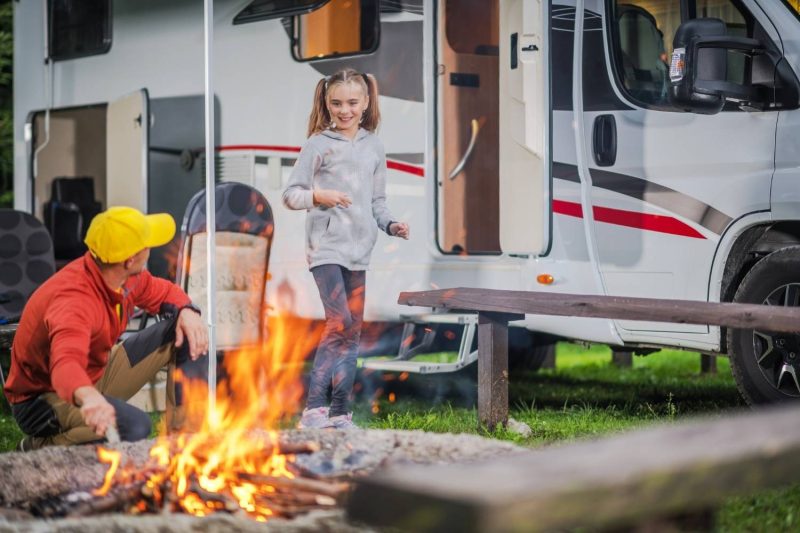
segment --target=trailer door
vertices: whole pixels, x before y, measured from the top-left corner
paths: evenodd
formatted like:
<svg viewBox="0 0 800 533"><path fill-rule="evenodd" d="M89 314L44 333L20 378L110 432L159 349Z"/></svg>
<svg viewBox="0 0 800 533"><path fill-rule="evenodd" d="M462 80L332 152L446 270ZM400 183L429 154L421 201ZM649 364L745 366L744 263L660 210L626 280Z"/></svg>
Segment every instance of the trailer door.
<svg viewBox="0 0 800 533"><path fill-rule="evenodd" d="M547 35L547 22L549 18L549 2L538 0L502 0L500 7L500 58L499 79L500 83L499 166L499 210L500 246L504 253L546 255L550 247L551 225L550 117L549 49Z"/></svg>
<svg viewBox="0 0 800 533"><path fill-rule="evenodd" d="M106 155L107 181L106 206L124 205L134 207L147 213L148 154L149 134L149 105L147 89L141 89L109 103L106 118Z"/></svg>

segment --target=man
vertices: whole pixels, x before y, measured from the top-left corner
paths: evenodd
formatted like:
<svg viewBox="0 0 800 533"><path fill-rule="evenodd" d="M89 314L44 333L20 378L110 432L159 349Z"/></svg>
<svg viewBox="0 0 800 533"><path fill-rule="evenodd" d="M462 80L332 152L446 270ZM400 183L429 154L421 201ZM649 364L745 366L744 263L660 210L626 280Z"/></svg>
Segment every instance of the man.
<svg viewBox="0 0 800 533"><path fill-rule="evenodd" d="M12 348L11 367L5 389L15 419L26 436L18 447L23 451L49 445L74 445L102 439L109 428L116 427L121 439L129 441L147 438L151 428L149 415L125 402L171 361L181 368L190 367L208 348L207 328L186 293L170 282L154 277L145 269L151 248L167 244L175 234L175 222L169 214L144 215L131 207L112 207L92 220L84 241L90 251L63 268L35 291L24 308ZM126 327L135 306L151 313L168 313L171 317L126 338L123 342L115 344ZM168 403L174 403L174 396L168 392Z"/></svg>

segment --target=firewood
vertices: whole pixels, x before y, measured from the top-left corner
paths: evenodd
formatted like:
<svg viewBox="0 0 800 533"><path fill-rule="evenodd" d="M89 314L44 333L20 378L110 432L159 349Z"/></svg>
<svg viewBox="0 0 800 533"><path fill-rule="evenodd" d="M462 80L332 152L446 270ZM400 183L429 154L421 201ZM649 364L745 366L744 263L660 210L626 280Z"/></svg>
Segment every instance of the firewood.
<svg viewBox="0 0 800 533"><path fill-rule="evenodd" d="M82 502L73 508L67 515L69 517L83 517L112 511L124 507L129 504L136 503L141 496L142 486L144 482L137 482L126 486L114 489L106 495Z"/></svg>
<svg viewBox="0 0 800 533"><path fill-rule="evenodd" d="M285 488L310 492L334 498L338 498L344 495L349 491L350 487L349 483L331 483L323 481L300 478L277 477L246 473L237 473L238 477L251 483L268 485L278 488Z"/></svg>
<svg viewBox="0 0 800 533"><path fill-rule="evenodd" d="M226 494L222 493L216 493L203 489L197 480L193 480L190 482L189 491L194 493L204 501L209 502L217 503L222 505L223 510L233 513L240 509L240 507L234 499Z"/></svg>
<svg viewBox="0 0 800 533"><path fill-rule="evenodd" d="M282 442L278 444L278 451L280 454L289 455L308 454L317 452L320 450L320 446L317 442L310 441L304 442L295 442L297 443Z"/></svg>

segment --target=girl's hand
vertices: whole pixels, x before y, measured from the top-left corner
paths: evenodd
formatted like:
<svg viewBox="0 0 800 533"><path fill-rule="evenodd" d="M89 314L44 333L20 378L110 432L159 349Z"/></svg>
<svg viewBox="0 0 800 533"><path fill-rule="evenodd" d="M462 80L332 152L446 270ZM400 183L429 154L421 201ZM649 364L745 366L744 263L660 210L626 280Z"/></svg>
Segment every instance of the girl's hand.
<svg viewBox="0 0 800 533"><path fill-rule="evenodd" d="M313 191L313 200L315 205L320 205L329 208L333 208L338 206L345 207L349 207L352 203L351 197L345 193L334 190L319 189Z"/></svg>
<svg viewBox="0 0 800 533"><path fill-rule="evenodd" d="M408 224L403 222L396 222L391 224L389 229L391 234L398 237L408 240L410 232Z"/></svg>

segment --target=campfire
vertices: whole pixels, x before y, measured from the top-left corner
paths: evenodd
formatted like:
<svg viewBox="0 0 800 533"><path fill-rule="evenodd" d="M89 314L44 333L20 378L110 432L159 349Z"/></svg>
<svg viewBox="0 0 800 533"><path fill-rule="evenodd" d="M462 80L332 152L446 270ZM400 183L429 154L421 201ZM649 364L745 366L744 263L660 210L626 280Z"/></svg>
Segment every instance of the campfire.
<svg viewBox="0 0 800 533"><path fill-rule="evenodd" d="M302 394L300 375L305 357L317 340L313 331L298 331L297 323L283 317L271 317L269 337L264 346L239 350L225 355L224 366L227 378L220 383L213 411L209 412L206 383L177 379L182 385L186 402L186 427L196 429L170 435L164 429L150 450L149 458L143 466L123 464L121 451L101 446L97 448L98 459L109 466L102 485L81 497L75 495L40 507L37 514L44 516L85 516L114 511L134 514L180 512L202 517L217 512L237 514L264 522L273 517L291 518L314 509L329 508L339 504L348 491L348 483L333 479L321 479L295 463L296 456L320 451L317 442L281 442L276 429L298 411Z"/></svg>

